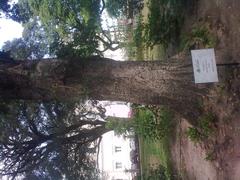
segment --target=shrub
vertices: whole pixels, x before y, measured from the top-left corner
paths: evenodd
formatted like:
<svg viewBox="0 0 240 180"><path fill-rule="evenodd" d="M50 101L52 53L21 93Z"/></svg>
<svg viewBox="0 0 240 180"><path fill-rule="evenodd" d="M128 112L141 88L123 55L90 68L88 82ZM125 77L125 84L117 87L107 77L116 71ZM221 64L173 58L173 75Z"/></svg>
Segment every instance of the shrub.
<svg viewBox="0 0 240 180"><path fill-rule="evenodd" d="M166 48L171 41L172 40L177 37L180 30L180 26L183 21L183 15L181 10L182 8L182 1L180 0L150 0L148 5L149 7L149 11L150 13L148 17L148 22L145 26L145 32L144 32L147 45L152 46L156 44L163 44Z"/></svg>
<svg viewBox="0 0 240 180"><path fill-rule="evenodd" d="M136 108L135 109L135 116L133 119L125 121L114 118L109 119L109 120L106 125L106 128L113 129L116 133L120 135L121 134L127 135L132 133L133 131L138 135L151 140L155 140L160 139L166 136L171 130L172 124L172 120L173 116L169 110L162 108L157 112L154 112L148 108L144 107L138 107Z"/></svg>
<svg viewBox="0 0 240 180"><path fill-rule="evenodd" d="M203 136L207 138L211 135L212 135L214 131L213 124L216 120L216 116L212 113L209 113L205 114L201 117L199 122L200 126Z"/></svg>
<svg viewBox="0 0 240 180"><path fill-rule="evenodd" d="M143 108L139 108L136 113L136 114L134 118L134 127L135 133L142 136L146 138L155 139L155 138L158 139L159 133L158 135L158 130L156 126L156 123L154 114L149 109Z"/></svg>
<svg viewBox="0 0 240 180"><path fill-rule="evenodd" d="M210 48L215 46L217 41L215 35L212 34L209 29L209 25L207 24L197 24L199 25L194 25L190 33L185 35L181 38L180 49L181 50L188 50L192 49L199 48L199 46L205 48Z"/></svg>
<svg viewBox="0 0 240 180"><path fill-rule="evenodd" d="M133 131L133 121L129 120L120 120L120 119L116 117L117 118L112 118L108 119L108 120L106 124L106 128L109 129L113 129L117 135L127 135Z"/></svg>
<svg viewBox="0 0 240 180"><path fill-rule="evenodd" d="M136 29L134 29L133 36L133 40L135 44L136 47L141 47L143 42L144 42L143 35L144 25L142 21L142 15L139 15L138 18L137 22Z"/></svg>
<svg viewBox="0 0 240 180"><path fill-rule="evenodd" d="M142 179L147 180L165 180L169 179L166 174L166 168L164 166L160 165L156 168L152 168L147 172L143 173L142 178ZM138 179L141 179L139 176Z"/></svg>
<svg viewBox="0 0 240 180"><path fill-rule="evenodd" d="M214 132L215 131L214 124L216 120L216 116L213 113L209 112L205 114L204 114L199 118L197 127L189 127L187 131L186 132L187 136L191 139L190 140L196 143L198 143L203 140L209 138Z"/></svg>
<svg viewBox="0 0 240 180"><path fill-rule="evenodd" d="M196 129L198 128L190 127L189 127L186 133L189 138L192 142L197 143L201 141L202 140L202 136L201 133Z"/></svg>
<svg viewBox="0 0 240 180"><path fill-rule="evenodd" d="M163 108L158 108L158 111L155 111L155 112L147 108L143 107L137 109L136 114L134 120L134 129L137 134L146 138L154 140L163 138L164 137L171 131L172 123L173 114L168 110Z"/></svg>

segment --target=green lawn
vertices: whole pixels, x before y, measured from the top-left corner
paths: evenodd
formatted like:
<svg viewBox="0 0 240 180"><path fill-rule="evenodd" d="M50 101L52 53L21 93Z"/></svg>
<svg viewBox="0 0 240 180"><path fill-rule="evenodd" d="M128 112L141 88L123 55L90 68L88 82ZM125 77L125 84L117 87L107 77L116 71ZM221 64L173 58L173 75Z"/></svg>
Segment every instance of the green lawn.
<svg viewBox="0 0 240 180"><path fill-rule="evenodd" d="M168 179L171 179L172 170L171 165L171 158L169 146L169 139L170 138L166 137L161 140L156 141L146 140L148 139L139 138L140 154L140 162L141 170L142 174L147 172L149 171L151 167L156 167L160 164L166 168L166 174L168 177Z"/></svg>

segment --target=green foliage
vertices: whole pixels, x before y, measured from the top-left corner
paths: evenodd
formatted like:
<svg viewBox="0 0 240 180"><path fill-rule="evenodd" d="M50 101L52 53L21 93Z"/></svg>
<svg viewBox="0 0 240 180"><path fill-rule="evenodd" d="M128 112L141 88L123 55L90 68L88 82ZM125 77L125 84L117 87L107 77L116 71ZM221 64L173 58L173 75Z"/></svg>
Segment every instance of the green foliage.
<svg viewBox="0 0 240 180"><path fill-rule="evenodd" d="M133 38L128 38L126 43L123 46L127 56L130 60L143 60L143 55L144 41L145 43L143 31L144 31L144 25L142 21L143 18L142 15L139 15L137 18L137 24L135 29L132 29L128 28L128 30L126 32L127 36Z"/></svg>
<svg viewBox="0 0 240 180"><path fill-rule="evenodd" d="M136 27L133 31L133 43L129 42L131 43L131 47L130 45L125 48L129 51L129 54L134 55L136 59L142 59L143 55L143 49L149 47L153 48L153 46L157 44L161 44L164 50L173 40L177 38L180 31L180 26L183 21L182 6L182 0L149 0L148 5L149 11L147 23L144 23L142 15L139 15L137 19L137 23Z"/></svg>
<svg viewBox="0 0 240 180"><path fill-rule="evenodd" d="M154 140L161 139L167 135L171 130L172 124L172 119L173 117L169 110L164 109L160 109L156 113L149 109L144 107L139 107L135 109L136 113L134 118L130 120L119 120L119 118L112 118L108 121L106 126L108 129L112 129L118 134L126 134L130 133L134 131L137 135L141 136L147 139Z"/></svg>
<svg viewBox="0 0 240 180"><path fill-rule="evenodd" d="M109 15L110 16L116 18L117 18L124 15L124 12L126 12L127 6L127 1L125 0L107 0L106 3L106 9Z"/></svg>
<svg viewBox="0 0 240 180"><path fill-rule="evenodd" d="M212 126L213 126L213 124L216 120L216 116L212 113L206 113L208 114L204 114L201 118L199 122L199 123L203 136L207 138L208 137L213 134L213 130L214 130Z"/></svg>
<svg viewBox="0 0 240 180"><path fill-rule="evenodd" d="M43 28L39 23L37 18L35 18L30 21L29 22L24 24L24 32L23 30L22 38L13 39L12 41L6 41L2 48L5 51L9 51L11 52L11 56L15 59L39 59L43 58L46 54L51 55L52 53L49 46L48 45L53 43L53 42L58 40L58 36L55 34L51 35L47 35Z"/></svg>
<svg viewBox="0 0 240 180"><path fill-rule="evenodd" d="M160 135L155 117L152 111L148 109L144 108L140 108L138 109L137 110L134 119L134 129L136 133L137 134L146 138L155 139L159 139L160 137Z"/></svg>
<svg viewBox="0 0 240 180"><path fill-rule="evenodd" d="M26 7L28 6L26 2L28 1L26 0L22 0L21 3L13 3L9 0L1 0L0 3L0 19L1 17L2 11L8 19L9 18L10 18L15 21L19 22L23 22L23 23L27 22L32 14L31 13ZM10 4L11 2L11 6Z"/></svg>
<svg viewBox="0 0 240 180"><path fill-rule="evenodd" d="M8 0L1 0L0 3L0 13L1 11L6 13L7 12L9 11L11 7Z"/></svg>
<svg viewBox="0 0 240 180"><path fill-rule="evenodd" d="M169 133L172 126L172 119L173 117L169 110L163 109L158 109L158 111L153 112L152 110L145 108L138 108L134 119L135 121L134 125L135 132L139 135L145 137L143 138L156 139L160 139L167 135Z"/></svg>
<svg viewBox="0 0 240 180"><path fill-rule="evenodd" d="M205 48L213 48L216 44L216 40L217 42L215 35L210 32L208 24L198 24L194 25L190 33L185 35L181 38L180 49L183 50L188 50L198 48L200 47Z"/></svg>
<svg viewBox="0 0 240 180"><path fill-rule="evenodd" d="M24 101L6 101L0 100L0 158L2 165L0 168L0 175L6 175L10 178L15 179L15 177L20 175L22 179L39 179L43 180L64 179L76 179L97 180L99 176L96 166L96 162L92 157L96 155L98 145L97 140L105 131L104 122L98 120L104 116L104 109L94 101L88 101L65 103L58 102L44 103L32 103Z"/></svg>
<svg viewBox="0 0 240 180"><path fill-rule="evenodd" d="M143 5L143 0L110 0L106 0L106 9L110 17L116 18L123 17L127 18L131 18L134 16L132 15L138 14L141 9L142 9Z"/></svg>
<svg viewBox="0 0 240 180"><path fill-rule="evenodd" d="M117 118L111 117L112 118L108 118L108 120L105 126L108 129L113 129L117 135L121 135L123 134L127 135L128 133L133 131L133 124L134 122L130 120L121 120L121 118Z"/></svg>
<svg viewBox="0 0 240 180"><path fill-rule="evenodd" d="M180 26L183 20L182 9L182 0L150 0L148 5L150 14L149 14L147 23L145 26L145 30L144 32L147 45L151 47L156 44L161 44L167 47L170 42L177 36L179 32Z"/></svg>
<svg viewBox="0 0 240 180"><path fill-rule="evenodd" d="M30 23L33 19L37 19L39 27L38 29L33 29L30 31L39 31L43 30L47 37L36 42L40 42L48 39L48 44L44 47L49 47L52 54L61 57L88 56L99 53L98 49L99 43L97 38L97 34L100 33L100 27L101 23L100 16L100 12L101 8L100 1L96 0L88 1L90 0L83 0L79 1L75 0L71 1L57 0L50 1L46 0L19 0L18 5L25 3L24 9L22 11L30 12ZM52 37L58 37L53 41ZM25 25L25 29L27 28Z"/></svg>
<svg viewBox="0 0 240 180"><path fill-rule="evenodd" d="M152 168L148 171L150 172L145 172L142 177L143 178L139 177L137 178L140 180L142 179L147 180L166 180L170 179L166 176L166 168L163 166L159 165L156 169L156 167L154 168Z"/></svg>
<svg viewBox="0 0 240 180"><path fill-rule="evenodd" d="M216 116L212 113L209 112L200 117L198 121L198 126L196 127L189 127L186 133L190 140L196 143L198 143L210 137L214 132L214 123L216 120Z"/></svg>
<svg viewBox="0 0 240 180"><path fill-rule="evenodd" d="M126 54L126 56L128 59L129 60L136 60L139 58L136 58L137 51L137 47L136 47L134 42L132 41L130 41L128 42L124 44L123 43L124 50Z"/></svg>
<svg viewBox="0 0 240 180"><path fill-rule="evenodd" d="M202 134L197 130L199 129L192 127L190 127L188 128L186 133L190 140L195 143L199 143L202 139Z"/></svg>
<svg viewBox="0 0 240 180"><path fill-rule="evenodd" d="M142 15L139 15L138 17L136 29L134 29L133 37L133 41L134 41L136 47L138 47L142 46L142 44L144 41L143 31L144 29L144 25L142 21L143 21L143 19Z"/></svg>

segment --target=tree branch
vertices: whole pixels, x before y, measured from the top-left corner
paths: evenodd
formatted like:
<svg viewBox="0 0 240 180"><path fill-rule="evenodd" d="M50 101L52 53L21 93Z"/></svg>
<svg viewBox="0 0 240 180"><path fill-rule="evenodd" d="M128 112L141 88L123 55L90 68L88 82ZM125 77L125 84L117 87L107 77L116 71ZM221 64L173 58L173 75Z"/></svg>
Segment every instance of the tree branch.
<svg viewBox="0 0 240 180"><path fill-rule="evenodd" d="M105 8L105 0L102 0L102 8L100 12L100 16L102 14Z"/></svg>

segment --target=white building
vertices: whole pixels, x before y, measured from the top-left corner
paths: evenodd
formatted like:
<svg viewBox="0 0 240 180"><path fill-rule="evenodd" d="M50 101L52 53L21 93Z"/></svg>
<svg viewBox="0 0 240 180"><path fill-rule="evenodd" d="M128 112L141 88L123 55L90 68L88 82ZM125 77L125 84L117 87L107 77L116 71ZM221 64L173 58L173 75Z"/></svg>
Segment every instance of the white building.
<svg viewBox="0 0 240 180"><path fill-rule="evenodd" d="M126 170L131 169L130 152L129 140L122 137L119 137L115 135L113 131L110 132L104 135L100 148L99 161L99 167L105 177L102 178L105 180L131 180L131 174L127 172L126 171Z"/></svg>
<svg viewBox="0 0 240 180"><path fill-rule="evenodd" d="M112 131L103 135L102 141L100 146L99 161L99 167L102 175L102 179L105 180L131 180L131 173L125 171L131 169L130 151L131 151L130 147L130 143L129 139L118 136ZM128 117L130 109L129 107L130 106L123 103L118 103L114 102L116 103L110 105L106 107L107 111L107 115L121 117Z"/></svg>

